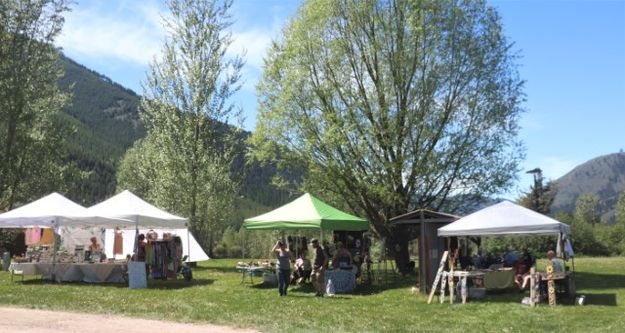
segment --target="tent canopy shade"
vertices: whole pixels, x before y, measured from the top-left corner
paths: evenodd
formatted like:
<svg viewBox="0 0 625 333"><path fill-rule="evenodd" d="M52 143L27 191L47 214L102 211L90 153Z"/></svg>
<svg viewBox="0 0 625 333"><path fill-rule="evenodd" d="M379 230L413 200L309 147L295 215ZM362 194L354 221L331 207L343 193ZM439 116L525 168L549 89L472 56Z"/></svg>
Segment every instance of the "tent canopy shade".
<svg viewBox="0 0 625 333"><path fill-rule="evenodd" d="M296 229L331 230L352 231L364 231L369 229L369 224L367 220L347 213L337 209L329 205L310 194L307 193L285 205L267 213L251 218L244 220L244 227L249 230Z"/></svg>
<svg viewBox="0 0 625 333"><path fill-rule="evenodd" d="M106 217L88 214L86 208L70 200L58 193L55 192L37 200L5 213L0 214L0 228L20 228L35 227L54 228L60 225L69 226L81 226L99 224L116 224L127 223L128 221L122 219Z"/></svg>
<svg viewBox="0 0 625 333"><path fill-rule="evenodd" d="M125 223L116 223L112 220L111 223L104 223L97 225L103 227L133 227L138 226L152 228L185 228L187 219L171 214L152 205L143 200L129 191L126 190L106 200L87 209L86 214L97 216L102 216L114 219L126 221Z"/></svg>
<svg viewBox="0 0 625 333"><path fill-rule="evenodd" d="M196 262L208 260L210 259L192 234L186 229L151 229L143 228L139 229L139 233L147 234L147 232L151 230L161 235L165 232L169 232L180 237L182 241L183 256L187 255L187 262ZM135 229L124 229L119 231L123 233L123 247L124 253L129 253L133 251L134 247ZM114 229L105 229L104 246L105 253L108 258L113 258L115 257L113 245L114 245Z"/></svg>
<svg viewBox="0 0 625 333"><path fill-rule="evenodd" d="M557 235L561 233L566 235L570 234L570 227L567 225L549 217L513 203L508 201L504 201L497 204L490 206L466 216L450 224L438 229L438 235L447 237L454 236L518 236L541 235Z"/></svg>

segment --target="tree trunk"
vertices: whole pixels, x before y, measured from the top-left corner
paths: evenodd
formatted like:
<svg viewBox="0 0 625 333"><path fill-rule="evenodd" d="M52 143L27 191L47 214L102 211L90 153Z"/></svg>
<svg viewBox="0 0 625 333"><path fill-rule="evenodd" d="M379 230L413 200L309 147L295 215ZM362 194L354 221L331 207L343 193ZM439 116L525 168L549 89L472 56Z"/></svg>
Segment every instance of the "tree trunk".
<svg viewBox="0 0 625 333"><path fill-rule="evenodd" d="M401 232L401 229L396 229L392 231L391 235L386 243L386 248L388 249L388 253L391 254L395 261L396 266L398 270L401 274L406 274L410 272L409 266L410 258L408 248L409 237L407 237L405 233Z"/></svg>

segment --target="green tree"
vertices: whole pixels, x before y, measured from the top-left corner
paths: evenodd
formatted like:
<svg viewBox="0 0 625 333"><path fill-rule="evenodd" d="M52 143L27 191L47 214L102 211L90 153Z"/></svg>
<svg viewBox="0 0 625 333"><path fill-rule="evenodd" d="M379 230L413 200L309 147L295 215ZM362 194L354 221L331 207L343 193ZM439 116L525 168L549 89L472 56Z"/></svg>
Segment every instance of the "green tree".
<svg viewBox="0 0 625 333"><path fill-rule="evenodd" d="M229 13L232 1L200 0L170 0L167 5L172 15L164 19L168 34L164 44L162 58L152 61L143 90L141 116L145 123L149 135L126 155L120 175L121 187L128 185L138 186L132 178L149 184L139 190L148 192L148 197L158 204L189 218L191 229L208 250L213 249L213 240L218 228L224 224L233 204L237 190L237 184L232 178L230 167L234 157L240 148L237 138L237 130L225 124L239 116L239 112L228 100L240 88L239 79L243 61L240 56L226 58L226 52L232 41L231 34L226 32L231 23ZM132 171L133 166L141 171Z"/></svg>
<svg viewBox="0 0 625 333"><path fill-rule="evenodd" d="M557 185L554 181L549 181L545 184L543 184L542 170L538 168L527 172L534 174L534 184L530 187L530 191L521 197L518 201L520 205L545 215L549 214L553 202L557 193Z"/></svg>
<svg viewBox="0 0 625 333"><path fill-rule="evenodd" d="M367 216L377 236L385 238L390 249L400 248L395 258L402 269L408 259L408 236L387 224L389 219L416 207L438 210L447 206L451 195L463 195L467 200L496 193L510 185L523 152L517 138L522 89L510 43L505 39L499 14L483 1L462 2L390 0L312 0L306 2L283 32L283 36L271 46L266 61L263 79L259 85L260 105L257 127L251 142L255 147L255 158L267 160L280 160L282 168L302 164L307 172L299 187L319 194L333 203L343 203L354 212Z"/></svg>
<svg viewBox="0 0 625 333"><path fill-rule="evenodd" d="M68 8L65 0L6 0L0 2L0 209L4 208L11 209L16 204L33 198L60 187L63 179L71 170L63 161L64 154L62 142L72 130L59 121L58 115L68 96L60 92L56 83L62 72L59 64L58 53L53 44L63 25L63 14Z"/></svg>
<svg viewBox="0 0 625 333"><path fill-rule="evenodd" d="M576 203L574 217L577 222L590 224L594 228L595 224L600 223L600 217L597 211L597 206L599 202L599 198L595 195L585 194L579 197Z"/></svg>

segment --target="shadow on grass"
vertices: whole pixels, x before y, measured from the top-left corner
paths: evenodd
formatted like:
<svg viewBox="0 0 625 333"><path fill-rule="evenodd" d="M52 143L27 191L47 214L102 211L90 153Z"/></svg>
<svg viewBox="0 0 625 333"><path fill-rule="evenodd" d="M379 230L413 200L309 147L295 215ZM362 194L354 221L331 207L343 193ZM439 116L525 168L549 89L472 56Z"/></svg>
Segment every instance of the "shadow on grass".
<svg viewBox="0 0 625 333"><path fill-rule="evenodd" d="M584 294L586 299L584 304L587 305L592 305L613 306L617 306L616 295L612 293L610 294Z"/></svg>
<svg viewBox="0 0 625 333"><path fill-rule="evenodd" d="M198 286L204 286L213 284L215 280L211 279L192 279L191 281L179 280L173 280L148 280L148 285L147 289L180 289ZM83 287L94 287L98 288L105 287L124 288L128 288L127 283L96 283L74 282L64 282L58 283L46 280L35 279L37 280L26 280L20 283L24 285L60 286Z"/></svg>
<svg viewBox="0 0 625 333"><path fill-rule="evenodd" d="M600 289L621 288L625 288L625 275L619 274L601 274L586 272L575 272L574 275L575 280L577 289Z"/></svg>

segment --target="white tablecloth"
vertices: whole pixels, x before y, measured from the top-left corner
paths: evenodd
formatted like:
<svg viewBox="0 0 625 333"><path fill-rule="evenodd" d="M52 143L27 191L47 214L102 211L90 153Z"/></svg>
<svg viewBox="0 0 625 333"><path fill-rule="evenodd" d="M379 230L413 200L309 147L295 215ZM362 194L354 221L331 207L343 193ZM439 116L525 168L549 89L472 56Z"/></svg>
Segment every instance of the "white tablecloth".
<svg viewBox="0 0 625 333"><path fill-rule="evenodd" d="M91 283L119 283L124 282L122 274L122 264L98 263L94 264L86 263L57 263L54 265L51 263L11 263L10 270L22 271L24 275L35 275L40 274L45 278L51 280L53 275L56 282L77 282L81 281Z"/></svg>
<svg viewBox="0 0 625 333"><path fill-rule="evenodd" d="M356 280L354 271L348 270L335 269L333 270L329 270L325 272L325 282L327 287L328 282L331 281L336 293L346 292L350 292L354 290L356 286Z"/></svg>
<svg viewBox="0 0 625 333"><path fill-rule="evenodd" d="M101 264L77 264L83 274L83 281L91 283L100 283L107 282L114 283L123 282L122 273L122 264L113 264L103 263Z"/></svg>
<svg viewBox="0 0 625 333"><path fill-rule="evenodd" d="M38 273L36 266L32 263L15 263L15 262L10 264L9 268L9 272L17 271L22 272L22 274L26 276L30 276L37 275Z"/></svg>

